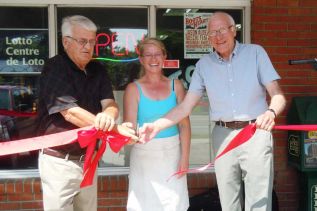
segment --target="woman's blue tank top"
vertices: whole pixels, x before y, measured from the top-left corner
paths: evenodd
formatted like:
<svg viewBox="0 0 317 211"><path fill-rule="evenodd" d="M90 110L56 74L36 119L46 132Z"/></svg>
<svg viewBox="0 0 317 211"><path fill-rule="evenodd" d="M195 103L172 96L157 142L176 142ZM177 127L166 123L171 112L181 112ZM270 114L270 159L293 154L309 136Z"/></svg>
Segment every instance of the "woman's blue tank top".
<svg viewBox="0 0 317 211"><path fill-rule="evenodd" d="M140 98L138 108L137 121L140 127L145 123L151 123L167 114L169 111L177 105L177 100L176 95L174 89L174 80L172 80L171 83L171 87L172 87L170 95L166 98L162 100L153 100L145 96L142 91L140 84L137 82L135 82L138 88L138 90L140 94ZM179 134L178 127L174 125L159 132L155 137L156 138L161 138L170 137Z"/></svg>

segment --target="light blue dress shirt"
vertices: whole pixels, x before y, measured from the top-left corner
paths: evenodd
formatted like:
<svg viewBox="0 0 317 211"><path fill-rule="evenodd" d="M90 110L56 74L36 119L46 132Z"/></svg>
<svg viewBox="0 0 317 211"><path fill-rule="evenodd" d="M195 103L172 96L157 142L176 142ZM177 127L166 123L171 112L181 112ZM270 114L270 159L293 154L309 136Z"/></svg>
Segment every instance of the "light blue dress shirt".
<svg viewBox="0 0 317 211"><path fill-rule="evenodd" d="M268 108L266 97L266 90L265 85L280 78L273 66L266 52L261 46L253 44L241 44L236 41L234 50L228 62L222 59L217 52L213 52L203 57L197 62L195 71L194 71L189 89L189 92L202 96L206 89L210 104L210 116L212 121L246 121L254 119Z"/></svg>

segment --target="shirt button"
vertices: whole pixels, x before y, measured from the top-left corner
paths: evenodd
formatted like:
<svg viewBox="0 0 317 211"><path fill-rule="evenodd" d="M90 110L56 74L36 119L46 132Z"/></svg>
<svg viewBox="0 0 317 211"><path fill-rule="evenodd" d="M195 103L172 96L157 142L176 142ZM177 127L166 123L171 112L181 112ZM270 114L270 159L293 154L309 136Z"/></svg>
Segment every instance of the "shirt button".
<svg viewBox="0 0 317 211"><path fill-rule="evenodd" d="M230 94L233 96L234 96L234 93Z"/></svg>

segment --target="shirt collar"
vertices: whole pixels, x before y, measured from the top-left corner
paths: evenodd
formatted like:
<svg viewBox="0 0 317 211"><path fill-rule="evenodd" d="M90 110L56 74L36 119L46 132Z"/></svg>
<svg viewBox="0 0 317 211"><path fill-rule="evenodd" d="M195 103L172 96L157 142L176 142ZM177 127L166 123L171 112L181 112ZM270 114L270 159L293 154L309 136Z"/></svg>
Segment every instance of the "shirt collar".
<svg viewBox="0 0 317 211"><path fill-rule="evenodd" d="M85 72L78 67L71 59L66 52L63 52L62 55L67 60L71 66L73 70L78 71L87 75L87 71L88 73L87 69L88 63L86 66L86 72Z"/></svg>
<svg viewBox="0 0 317 211"><path fill-rule="evenodd" d="M230 57L231 57L231 59L235 57L237 54L240 47L240 45L239 41L236 40L235 42L235 46ZM222 62L226 61L215 51L213 51L212 54L212 56L216 57L217 60L221 62Z"/></svg>

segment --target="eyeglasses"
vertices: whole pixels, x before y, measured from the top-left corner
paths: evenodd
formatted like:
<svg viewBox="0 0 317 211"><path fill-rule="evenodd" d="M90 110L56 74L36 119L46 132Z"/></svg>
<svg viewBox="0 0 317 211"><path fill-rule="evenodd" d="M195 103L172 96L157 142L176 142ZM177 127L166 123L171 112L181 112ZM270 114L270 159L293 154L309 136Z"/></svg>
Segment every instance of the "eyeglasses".
<svg viewBox="0 0 317 211"><path fill-rule="evenodd" d="M147 59L150 59L154 57L155 58L159 58L163 57L163 54L162 53L159 53L155 54L145 54L141 56Z"/></svg>
<svg viewBox="0 0 317 211"><path fill-rule="evenodd" d="M92 46L94 46L96 44L96 40L94 39L88 40L83 38L79 39L74 38L70 36L66 36L66 37L71 39L75 41L81 46L83 47L88 43Z"/></svg>
<svg viewBox="0 0 317 211"><path fill-rule="evenodd" d="M223 27L217 30L213 30L208 32L208 36L212 37L216 37L218 32L219 35L223 35L227 33L228 33L229 29L234 26L232 25L228 26L230 27Z"/></svg>

